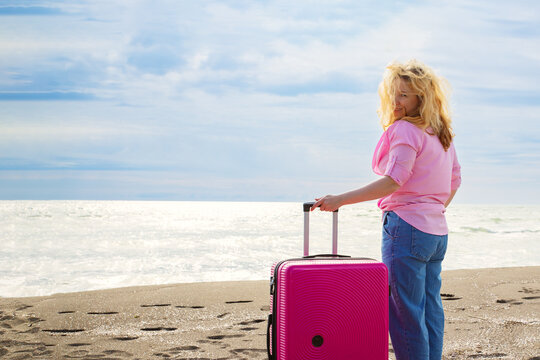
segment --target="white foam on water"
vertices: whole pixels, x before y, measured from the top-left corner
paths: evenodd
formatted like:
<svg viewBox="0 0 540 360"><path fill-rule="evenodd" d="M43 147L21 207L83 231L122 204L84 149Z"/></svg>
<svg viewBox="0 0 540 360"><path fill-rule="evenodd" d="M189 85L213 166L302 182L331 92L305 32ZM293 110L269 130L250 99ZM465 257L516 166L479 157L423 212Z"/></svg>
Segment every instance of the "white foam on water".
<svg viewBox="0 0 540 360"><path fill-rule="evenodd" d="M0 201L0 296L36 296L56 293L142 285L209 281L254 280L268 279L271 263L281 259L301 256L303 252L303 216L301 203L207 202L79 201ZM448 253L442 267L446 270L475 268L540 265L540 206L489 206L452 204L447 214L450 229ZM339 253L380 259L381 215L374 202L341 208L339 216ZM331 249L331 214L316 211L311 214L311 253L329 253Z"/></svg>

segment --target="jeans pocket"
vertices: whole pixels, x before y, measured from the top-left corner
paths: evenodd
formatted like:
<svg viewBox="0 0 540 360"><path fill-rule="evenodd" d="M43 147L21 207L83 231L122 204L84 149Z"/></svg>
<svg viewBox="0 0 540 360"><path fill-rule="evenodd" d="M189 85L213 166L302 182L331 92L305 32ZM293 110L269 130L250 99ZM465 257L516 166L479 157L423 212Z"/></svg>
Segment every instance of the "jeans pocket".
<svg viewBox="0 0 540 360"><path fill-rule="evenodd" d="M384 214L383 223L383 232L389 237L393 239L395 239L397 236L399 228L399 217L393 212L387 212Z"/></svg>
<svg viewBox="0 0 540 360"><path fill-rule="evenodd" d="M419 260L426 262L431 260L435 260L434 257L438 251L439 245L443 236L430 234L421 231L413 227L412 226L411 247L411 254Z"/></svg>

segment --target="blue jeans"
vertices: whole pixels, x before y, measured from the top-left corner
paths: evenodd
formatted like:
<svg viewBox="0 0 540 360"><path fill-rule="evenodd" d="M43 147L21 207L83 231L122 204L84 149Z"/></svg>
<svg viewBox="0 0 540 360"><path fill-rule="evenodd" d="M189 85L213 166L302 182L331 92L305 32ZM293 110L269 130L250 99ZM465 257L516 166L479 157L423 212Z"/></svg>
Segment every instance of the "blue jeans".
<svg viewBox="0 0 540 360"><path fill-rule="evenodd" d="M391 295L389 303L389 325L390 335L397 360L440 360L442 356L444 325L444 312L440 295L441 281L441 263L446 252L448 235L433 235L420 231L403 220L395 212L385 212L383 220L382 251L382 258L389 271L389 280L391 288Z"/></svg>

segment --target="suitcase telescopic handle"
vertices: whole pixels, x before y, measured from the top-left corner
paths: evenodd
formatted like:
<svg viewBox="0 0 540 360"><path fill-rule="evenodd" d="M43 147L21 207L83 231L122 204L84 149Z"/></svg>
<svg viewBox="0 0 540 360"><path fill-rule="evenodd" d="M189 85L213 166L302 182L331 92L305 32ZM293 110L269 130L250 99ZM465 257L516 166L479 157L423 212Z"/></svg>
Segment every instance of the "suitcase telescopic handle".
<svg viewBox="0 0 540 360"><path fill-rule="evenodd" d="M303 204L304 218L304 257L309 256L309 222L310 210L315 203L316 202L307 202ZM337 255L337 245L338 223L338 210L335 210L333 213L332 239L332 256Z"/></svg>

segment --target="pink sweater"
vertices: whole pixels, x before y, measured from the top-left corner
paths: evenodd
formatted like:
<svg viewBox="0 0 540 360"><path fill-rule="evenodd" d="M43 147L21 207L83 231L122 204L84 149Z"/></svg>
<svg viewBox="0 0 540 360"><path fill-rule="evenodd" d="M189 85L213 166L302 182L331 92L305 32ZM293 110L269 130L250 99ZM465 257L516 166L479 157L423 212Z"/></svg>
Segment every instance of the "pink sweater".
<svg viewBox="0 0 540 360"><path fill-rule="evenodd" d="M431 127L424 131L407 121L401 120L391 125L383 134L378 143L373 157L372 168L376 174L389 176L401 186L397 191L379 200L378 205L382 211L393 211L407 223L424 232L437 235L444 235L448 233L448 229L445 217L445 203L453 190L457 189L461 183L461 174L453 142L447 151L444 150L437 136L429 134Z"/></svg>

